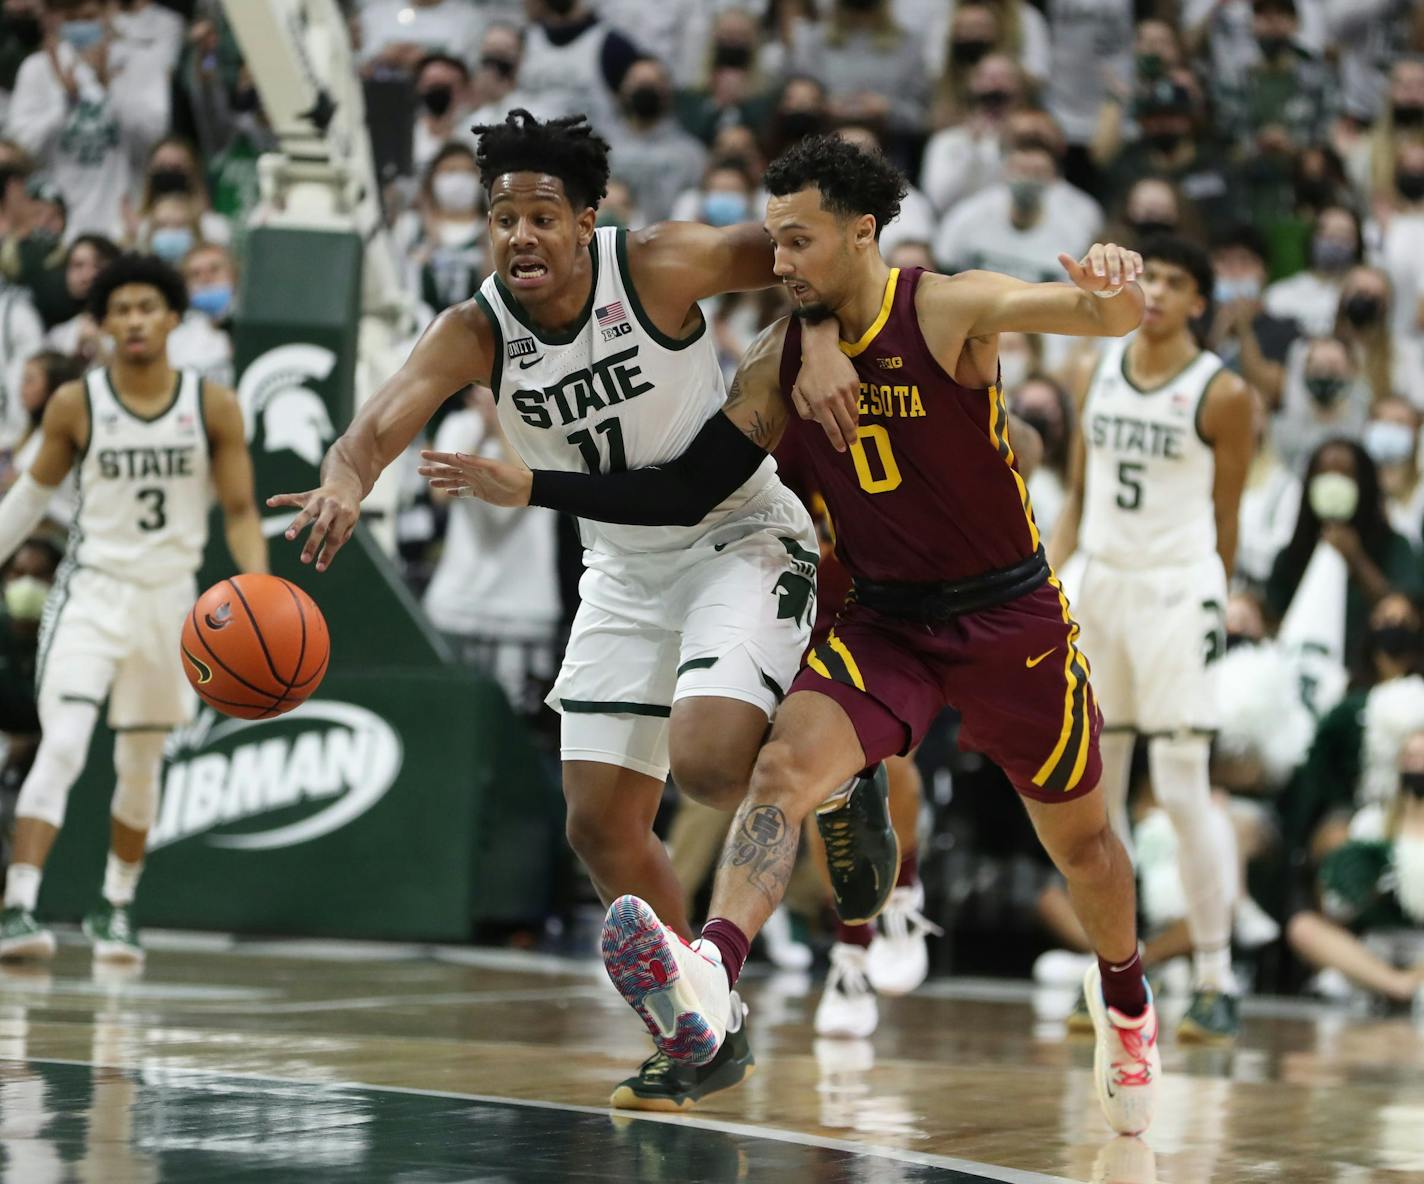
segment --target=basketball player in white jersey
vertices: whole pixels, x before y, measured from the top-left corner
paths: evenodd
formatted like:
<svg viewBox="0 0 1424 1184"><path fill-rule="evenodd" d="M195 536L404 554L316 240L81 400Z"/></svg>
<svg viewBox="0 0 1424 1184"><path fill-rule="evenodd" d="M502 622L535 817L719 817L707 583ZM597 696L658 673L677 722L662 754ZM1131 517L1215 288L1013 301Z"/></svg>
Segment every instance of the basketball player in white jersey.
<svg viewBox="0 0 1424 1184"><path fill-rule="evenodd" d="M495 271L475 298L438 316L398 373L366 404L323 462L321 489L271 498L269 504L302 507L286 535L313 524L301 557L323 570L354 529L363 496L449 395L474 382L492 388L504 434L526 464L559 477L658 464L682 454L726 400L720 368L698 301L722 292L763 288L775 282L770 242L761 227L665 223L635 232L594 226L609 174L607 146L581 117L541 122L518 109L502 124L479 128L479 169L490 199L489 226ZM768 460L712 512L668 515L667 506L649 507L648 522L679 521L679 526L580 524L586 551L581 603L549 705L562 714L561 747L568 836L606 904L629 891L641 894L685 941L691 938L682 889L652 826L669 768L683 793L728 812L740 805L770 717L798 668L813 616L817 542L809 517ZM860 781L833 818L853 825L858 846L835 890L848 920L874 916L893 889L898 856L882 779ZM753 1065L737 1002L721 1055L703 1068L677 1065L658 1052L614 1092L616 1107L676 1110L741 1080ZM828 373L840 378L846 362L832 326L819 340ZM457 456L428 452L426 472L438 484Z"/></svg>
<svg viewBox="0 0 1424 1184"><path fill-rule="evenodd" d="M144 956L128 913L142 869L147 834L157 814L162 747L170 730L188 721L194 701L179 659L181 626L197 595L195 576L203 558L213 489L224 511L228 547L240 571L267 571L267 551L254 498L252 468L235 394L167 363L167 341L187 306L185 282L176 271L153 257L125 255L112 264L93 282L89 310L115 343L112 363L58 389L44 411L41 446L30 469L0 502L0 562L13 553L40 523L56 487L76 465L80 501L67 552L43 614L36 674L42 742L18 798L14 845L0 920L0 957L51 957L55 939L33 919L44 864L64 819L67 795L82 771L100 708L107 697L117 781L111 808L111 848L99 906L84 922L98 959L134 963Z"/></svg>
<svg viewBox="0 0 1424 1184"><path fill-rule="evenodd" d="M1230 824L1210 800L1209 740L1218 723L1212 662L1224 651L1224 608L1237 541L1239 502L1253 447L1249 388L1198 343L1190 324L1205 312L1214 274L1204 250L1178 239L1161 238L1143 247L1145 312L1137 333L1105 345L1079 392L1082 430L1072 463L1068 496L1049 555L1071 593L1103 716L1103 784L1115 828L1127 842L1126 794L1134 736L1147 736L1153 789L1175 828L1195 965L1193 1002L1178 1031L1179 1040L1224 1043L1235 1039L1239 1025L1237 994L1229 958L1236 859Z"/></svg>

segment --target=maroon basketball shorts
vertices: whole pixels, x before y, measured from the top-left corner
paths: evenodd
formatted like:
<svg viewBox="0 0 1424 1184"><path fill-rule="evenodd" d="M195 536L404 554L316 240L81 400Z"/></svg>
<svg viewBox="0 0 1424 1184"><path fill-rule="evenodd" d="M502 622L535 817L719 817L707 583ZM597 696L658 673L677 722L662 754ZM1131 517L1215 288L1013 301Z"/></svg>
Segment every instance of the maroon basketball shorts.
<svg viewBox="0 0 1424 1184"><path fill-rule="evenodd" d="M1000 766L1023 796L1047 802L1071 800L1095 789L1102 773L1098 742L1103 721L1088 680L1088 665L1076 646L1078 628L1071 618L1068 604L1055 579L1012 601L932 626L891 617L853 602L846 606L830 636L810 653L791 691L815 691L833 698L849 715L869 765L917 746L943 706L953 707L961 714L960 746L983 754Z"/></svg>

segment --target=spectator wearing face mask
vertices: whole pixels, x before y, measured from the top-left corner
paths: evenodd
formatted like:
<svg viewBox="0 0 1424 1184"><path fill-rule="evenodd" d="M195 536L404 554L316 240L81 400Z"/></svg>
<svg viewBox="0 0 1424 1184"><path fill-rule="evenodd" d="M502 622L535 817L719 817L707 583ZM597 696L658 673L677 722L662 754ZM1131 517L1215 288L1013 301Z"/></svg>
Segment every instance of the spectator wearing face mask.
<svg viewBox="0 0 1424 1184"><path fill-rule="evenodd" d="M1149 177L1138 181L1129 189L1119 215L1103 234L1106 239L1140 250L1143 244L1155 237L1164 235L1181 236L1198 243L1201 238L1201 224L1196 212L1180 195L1172 183L1161 178Z"/></svg>
<svg viewBox="0 0 1424 1184"><path fill-rule="evenodd" d="M103 0L55 0L46 14L45 48L27 58L18 73L7 118L7 133L48 171L66 200L72 233L95 232L122 235L122 203L133 182L132 160L140 159L165 131L170 118L169 81L165 72L147 67L142 51L115 37Z"/></svg>
<svg viewBox="0 0 1424 1184"><path fill-rule="evenodd" d="M1380 212L1380 263L1388 275L1393 293L1391 331L1397 338L1424 341L1424 279L1421 275L1421 262L1424 258L1424 140L1402 143L1398 152L1389 203Z"/></svg>
<svg viewBox="0 0 1424 1184"><path fill-rule="evenodd" d="M1388 329L1391 317L1389 280L1383 270L1367 267L1356 267L1347 272L1341 287L1340 302L1333 332L1352 349L1358 367L1376 401L1395 394L1402 395L1420 408L1424 408L1424 348L1417 339L1392 335Z"/></svg>
<svg viewBox="0 0 1424 1184"><path fill-rule="evenodd" d="M524 0L531 23L525 29L524 51L519 73L520 94L532 112L541 119L585 113L594 129L608 136L616 123L619 95L629 68L645 55L627 34L601 18L585 0Z"/></svg>
<svg viewBox="0 0 1424 1184"><path fill-rule="evenodd" d="M1137 100L1152 93L1158 85L1183 68L1184 58L1180 42L1172 25L1165 20L1145 19L1137 23L1134 38L1134 62L1131 74L1122 78L1108 74L1106 95L1097 115L1097 123L1091 142L1092 161L1100 168L1110 165L1117 157L1125 142L1138 139L1141 134L1136 122Z"/></svg>
<svg viewBox="0 0 1424 1184"><path fill-rule="evenodd" d="M1376 402L1364 432L1364 446L1378 467L1381 485L1391 526L1417 549L1424 545L1424 484L1418 467L1420 412L1408 400L1392 396Z"/></svg>
<svg viewBox="0 0 1424 1184"><path fill-rule="evenodd" d="M1075 418L1071 399L1058 382L1042 373L1025 377L1016 387L1010 385L1008 375L1003 376L1004 387L1011 391L1009 405L1012 412L1035 429L1042 442L1042 459L1028 479L1027 484L1037 526L1043 537L1050 537L1061 511L1066 497L1069 460L1075 428Z"/></svg>
<svg viewBox="0 0 1424 1184"><path fill-rule="evenodd" d="M398 217L393 233L398 246L411 262L422 300L434 313L473 297L486 271L486 225L481 213L482 193L473 151L462 142L450 142L440 149L424 174L416 208Z"/></svg>
<svg viewBox="0 0 1424 1184"><path fill-rule="evenodd" d="M138 208L131 214L125 209L131 241L143 241L151 232L154 207L159 200L170 195L179 195L190 199L198 214L197 234L204 241L228 245L232 238L232 226L228 219L212 210L202 167L193 144L181 136L169 136L155 145L148 158L142 195Z"/></svg>
<svg viewBox="0 0 1424 1184"><path fill-rule="evenodd" d="M1319 212L1312 229L1309 268L1272 284L1265 290L1264 307L1270 315L1295 321L1304 333L1315 336L1329 333L1334 326L1345 276L1351 267L1360 261L1362 253L1362 238L1359 218L1347 207L1331 206Z"/></svg>
<svg viewBox="0 0 1424 1184"><path fill-rule="evenodd" d="M72 317L49 330L45 337L46 345L64 354L74 356L88 363L100 358L102 343L102 332L87 308L88 294L97 275L120 255L120 248L108 238L96 235L82 235L71 244L66 255L64 274L66 295L76 311Z"/></svg>
<svg viewBox="0 0 1424 1184"><path fill-rule="evenodd" d="M1039 86L1047 77L1049 66L1049 45L1046 21L1037 9L1022 3L997 3L992 0L952 0L941 8L944 36L935 36L934 26L901 17L901 24L905 28L923 32L923 41L934 54L928 77L938 78L931 107L934 125L945 128L959 123L974 113L973 78L980 65L991 56L1006 59L1018 69L1026 85Z"/></svg>
<svg viewBox="0 0 1424 1184"><path fill-rule="evenodd" d="M1345 342L1333 337L1300 338L1288 351L1281 404L1271 421L1272 441L1284 463L1295 472L1302 473L1311 454L1325 441L1335 436L1361 441L1372 401L1368 385L1359 373L1354 354Z"/></svg>
<svg viewBox="0 0 1424 1184"><path fill-rule="evenodd" d="M182 193L168 193L154 201L145 232L133 244L138 250L149 252L176 269L186 254L202 241L199 209L191 197Z"/></svg>
<svg viewBox="0 0 1424 1184"><path fill-rule="evenodd" d="M998 271L1029 282L1061 279L1060 251L1078 257L1093 243L1093 233L1072 215L1045 198L1058 179L1055 158L1046 147L1027 142L1012 149L1005 157L1004 181L960 202L941 222L934 241L934 254L942 269L954 272L972 269Z"/></svg>
<svg viewBox="0 0 1424 1184"><path fill-rule="evenodd" d="M1319 912L1301 910L1287 924L1287 941L1299 957L1321 970L1336 972L1373 994L1398 1004L1413 1004L1415 1017L1424 1018L1424 962L1418 961L1418 936L1424 929L1424 730L1410 735L1400 751L1397 787L1382 836L1352 839L1325 857L1318 871ZM1362 939L1372 935L1382 938L1408 931L1415 940L1395 944L1399 953L1378 951Z"/></svg>
<svg viewBox="0 0 1424 1184"><path fill-rule="evenodd" d="M415 89L419 106L412 135L412 159L415 170L422 174L441 147L455 138L462 125L475 122L467 118L470 107L470 74L464 62L445 53L434 53L423 58L415 70Z"/></svg>
<svg viewBox="0 0 1424 1184"><path fill-rule="evenodd" d="M792 73L786 77L765 130L765 155L772 160L787 148L807 136L827 132L831 127L826 88L819 79L808 75Z"/></svg>
<svg viewBox="0 0 1424 1184"><path fill-rule="evenodd" d="M471 59L476 48L481 16L474 6L462 0L374 0L359 9L357 17L358 60L365 75L413 75L424 58L431 53L449 54L462 61Z"/></svg>
<svg viewBox="0 0 1424 1184"><path fill-rule="evenodd" d="M1357 441L1336 437L1321 444L1311 457L1304 481L1305 494L1291 540L1277 557L1267 584L1267 608L1278 619L1284 618L1299 592L1318 545L1325 544L1343 559L1344 596L1323 596L1318 603L1339 606L1344 665L1353 670L1364 670L1370 617L1373 607L1395 591L1413 597L1422 589L1419 558L1407 540L1391 528L1385 510L1375 463Z"/></svg>
<svg viewBox="0 0 1424 1184"><path fill-rule="evenodd" d="M1214 317L1208 335L1208 346L1262 395L1272 410L1281 403L1288 349L1300 332L1294 321L1268 314L1261 303L1267 275L1264 239L1252 225L1246 224L1222 232L1213 242L1211 256L1215 277L1213 297Z"/></svg>
<svg viewBox="0 0 1424 1184"><path fill-rule="evenodd" d="M1294 0L1253 0L1253 30L1261 58L1247 68L1239 80L1215 79L1214 98L1217 116L1227 134L1242 152L1259 151L1265 136L1282 136L1296 150L1325 141L1339 105L1338 91L1329 67L1316 55L1299 44L1300 24Z"/></svg>
<svg viewBox="0 0 1424 1184"><path fill-rule="evenodd" d="M1200 60L1211 76L1239 84L1250 67L1260 62L1261 52L1254 28L1253 0L1183 0L1180 11L1187 49L1191 56ZM1321 55L1326 48L1327 34L1323 0L1297 0L1296 8L1299 21L1295 42L1312 53Z"/></svg>
<svg viewBox="0 0 1424 1184"><path fill-rule="evenodd" d="M1233 580L1237 588L1254 592L1265 588L1276 558L1289 542L1298 520L1303 489L1299 477L1282 459L1272 443L1268 407L1259 390L1252 388L1254 449L1240 503L1238 541Z"/></svg>
<svg viewBox="0 0 1424 1184"><path fill-rule="evenodd" d="M1024 105L1028 86L1023 70L1007 55L995 53L982 57L968 74L967 112L962 119L932 135L925 148L920 179L924 192L941 216L958 201L980 191L1001 179L1002 151L1010 117Z"/></svg>
<svg viewBox="0 0 1424 1184"><path fill-rule="evenodd" d="M712 144L719 130L726 126L760 127L764 125L771 107L767 83L759 64L761 35L755 19L745 9L730 9L716 15L706 44L705 57L694 86L680 91L677 97L677 115L681 124L706 144Z"/></svg>
<svg viewBox="0 0 1424 1184"><path fill-rule="evenodd" d="M212 382L231 387L234 381L233 345L230 330L236 286L236 269L229 249L215 244L200 244L187 253L180 266L189 294L189 307L176 329L169 335L167 350L170 365L174 368L192 368Z"/></svg>
<svg viewBox="0 0 1424 1184"><path fill-rule="evenodd" d="M888 0L835 0L828 15L821 21L798 20L793 27L789 60L790 68L820 78L826 88L832 117L841 121L876 124L900 136L917 133L925 124L929 103L929 89L919 42L895 21Z"/></svg>
<svg viewBox="0 0 1424 1184"><path fill-rule="evenodd" d="M1424 55L1400 57L1392 64L1382 108L1367 131L1351 132L1351 125L1344 121L1337 125L1334 138L1344 158L1346 170L1353 187L1377 205L1388 200L1393 190L1399 153L1408 144L1424 144Z"/></svg>
<svg viewBox="0 0 1424 1184"><path fill-rule="evenodd" d="M665 65L653 59L643 58L628 69L619 92L621 112L609 137L620 176L631 185L638 207L648 222L666 220L679 193L700 183L708 159L705 147L678 124L672 113L672 88Z"/></svg>

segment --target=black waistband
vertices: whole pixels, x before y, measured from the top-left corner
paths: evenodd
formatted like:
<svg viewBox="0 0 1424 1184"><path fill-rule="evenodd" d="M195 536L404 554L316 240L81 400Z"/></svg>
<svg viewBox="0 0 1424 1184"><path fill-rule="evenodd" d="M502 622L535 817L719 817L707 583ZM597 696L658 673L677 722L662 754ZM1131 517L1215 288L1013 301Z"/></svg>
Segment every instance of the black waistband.
<svg viewBox="0 0 1424 1184"><path fill-rule="evenodd" d="M963 581L918 583L873 581L858 578L854 580L852 595L855 602L890 616L928 624L939 623L1008 602L1035 590L1048 580L1050 572L1044 551L1041 546L1035 554L1015 565Z"/></svg>

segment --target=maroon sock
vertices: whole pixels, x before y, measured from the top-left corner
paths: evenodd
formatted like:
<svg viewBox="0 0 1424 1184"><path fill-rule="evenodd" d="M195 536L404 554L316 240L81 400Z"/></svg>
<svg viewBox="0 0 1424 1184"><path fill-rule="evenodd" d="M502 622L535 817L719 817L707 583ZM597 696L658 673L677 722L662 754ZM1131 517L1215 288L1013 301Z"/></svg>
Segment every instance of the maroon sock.
<svg viewBox="0 0 1424 1184"><path fill-rule="evenodd" d="M919 882L918 869L918 857L916 848L911 848L902 855L896 881L896 887L912 887Z"/></svg>
<svg viewBox="0 0 1424 1184"><path fill-rule="evenodd" d="M1101 974L1104 1002L1130 1019L1142 1014L1147 1004L1147 989L1144 970L1139 952L1135 952L1131 960L1117 967L1099 955L1098 962Z"/></svg>
<svg viewBox="0 0 1424 1184"><path fill-rule="evenodd" d="M851 924L838 920L836 931L836 943L868 948L876 933L874 922L863 924Z"/></svg>
<svg viewBox="0 0 1424 1184"><path fill-rule="evenodd" d="M750 941L741 928L727 919L718 917L710 920L703 926L700 936L714 945L720 952L724 969L728 977L730 987L736 985L749 951Z"/></svg>

